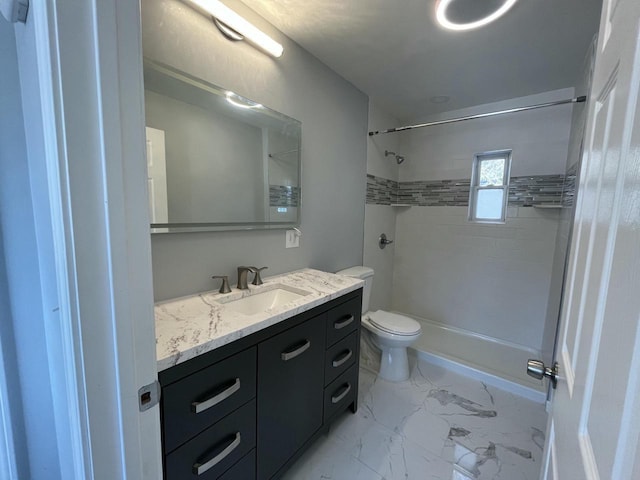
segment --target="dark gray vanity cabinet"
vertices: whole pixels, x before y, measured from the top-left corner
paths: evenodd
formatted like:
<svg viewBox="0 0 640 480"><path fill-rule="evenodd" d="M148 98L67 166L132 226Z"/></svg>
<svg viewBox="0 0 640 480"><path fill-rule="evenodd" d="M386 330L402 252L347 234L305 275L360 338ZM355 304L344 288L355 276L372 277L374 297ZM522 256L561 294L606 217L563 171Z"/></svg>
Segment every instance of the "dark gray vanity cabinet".
<svg viewBox="0 0 640 480"><path fill-rule="evenodd" d="M279 478L313 441L327 429L331 421L347 409L356 412L361 302L362 292L358 290L217 349L160 372L159 379L162 386L161 411L164 479L169 480L201 479L208 480L269 480Z"/></svg>
<svg viewBox="0 0 640 480"><path fill-rule="evenodd" d="M258 344L258 389L259 394L257 428L258 448L257 469L259 478L271 478L279 469L323 424L324 357L325 351L323 314Z"/></svg>

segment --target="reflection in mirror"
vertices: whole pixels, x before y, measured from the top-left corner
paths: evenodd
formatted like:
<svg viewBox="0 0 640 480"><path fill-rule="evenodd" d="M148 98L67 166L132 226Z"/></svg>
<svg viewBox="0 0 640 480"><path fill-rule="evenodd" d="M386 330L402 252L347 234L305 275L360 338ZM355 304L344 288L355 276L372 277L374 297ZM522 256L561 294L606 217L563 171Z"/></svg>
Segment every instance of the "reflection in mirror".
<svg viewBox="0 0 640 480"><path fill-rule="evenodd" d="M152 233L190 231L265 228L286 228L299 224L300 204L300 159L301 123L258 103L167 66L145 59L144 69L149 203Z"/></svg>

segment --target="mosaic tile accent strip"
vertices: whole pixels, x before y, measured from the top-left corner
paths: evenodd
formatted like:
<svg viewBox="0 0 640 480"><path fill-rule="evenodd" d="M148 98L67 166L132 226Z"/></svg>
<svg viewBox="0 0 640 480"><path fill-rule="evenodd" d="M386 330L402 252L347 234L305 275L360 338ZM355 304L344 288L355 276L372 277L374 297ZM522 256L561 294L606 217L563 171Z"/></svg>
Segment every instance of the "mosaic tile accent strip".
<svg viewBox="0 0 640 480"><path fill-rule="evenodd" d="M398 181L387 179L368 174L367 175L367 179L366 204L389 205L398 203L397 199L398 187Z"/></svg>
<svg viewBox="0 0 640 480"><path fill-rule="evenodd" d="M367 192L366 203L371 204L385 205L396 204L405 204L415 206L468 206L470 183L470 179L454 179L450 180L397 182L367 174ZM572 202L573 195L565 184L565 175L539 175L537 176L511 177L509 188L509 206L530 207L536 205L563 204L564 200L563 189L567 191L567 200ZM575 191L575 174L573 175L573 191Z"/></svg>
<svg viewBox="0 0 640 480"><path fill-rule="evenodd" d="M562 201L562 194L565 175L539 175L541 176L511 177L509 185L509 206L515 206L528 207L536 205L544 205L555 204L560 205Z"/></svg>
<svg viewBox="0 0 640 480"><path fill-rule="evenodd" d="M564 182L562 197L562 206L567 208L573 207L575 199L576 190L577 172L577 162L567 170Z"/></svg>
<svg viewBox="0 0 640 480"><path fill-rule="evenodd" d="M456 180L428 181L399 182L398 203L420 206L468 206L470 183L470 179L460 179Z"/></svg>
<svg viewBox="0 0 640 480"><path fill-rule="evenodd" d="M300 187L293 186L273 185L269 185L269 203L271 207L298 207L300 202Z"/></svg>

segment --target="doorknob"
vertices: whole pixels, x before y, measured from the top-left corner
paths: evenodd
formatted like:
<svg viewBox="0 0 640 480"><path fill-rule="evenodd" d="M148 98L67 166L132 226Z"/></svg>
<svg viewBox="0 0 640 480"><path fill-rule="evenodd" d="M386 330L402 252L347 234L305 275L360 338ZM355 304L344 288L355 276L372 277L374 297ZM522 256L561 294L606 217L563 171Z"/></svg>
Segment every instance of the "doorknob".
<svg viewBox="0 0 640 480"><path fill-rule="evenodd" d="M544 377L548 377L554 389L557 387L558 369L558 363L556 362L554 363L553 368L546 367L542 361L533 359L529 359L527 363L527 373L528 375L537 379L541 379Z"/></svg>

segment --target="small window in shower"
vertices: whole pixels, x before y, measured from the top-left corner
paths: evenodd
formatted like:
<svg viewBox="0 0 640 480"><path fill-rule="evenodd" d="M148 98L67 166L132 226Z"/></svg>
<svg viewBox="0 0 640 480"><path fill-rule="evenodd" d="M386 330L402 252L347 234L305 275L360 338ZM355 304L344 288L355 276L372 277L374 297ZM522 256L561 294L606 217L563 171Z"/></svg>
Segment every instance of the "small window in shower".
<svg viewBox="0 0 640 480"><path fill-rule="evenodd" d="M476 154L474 158L469 201L469 221L484 223L504 223L506 219L506 210L508 199L509 175L512 150L502 150Z"/></svg>

